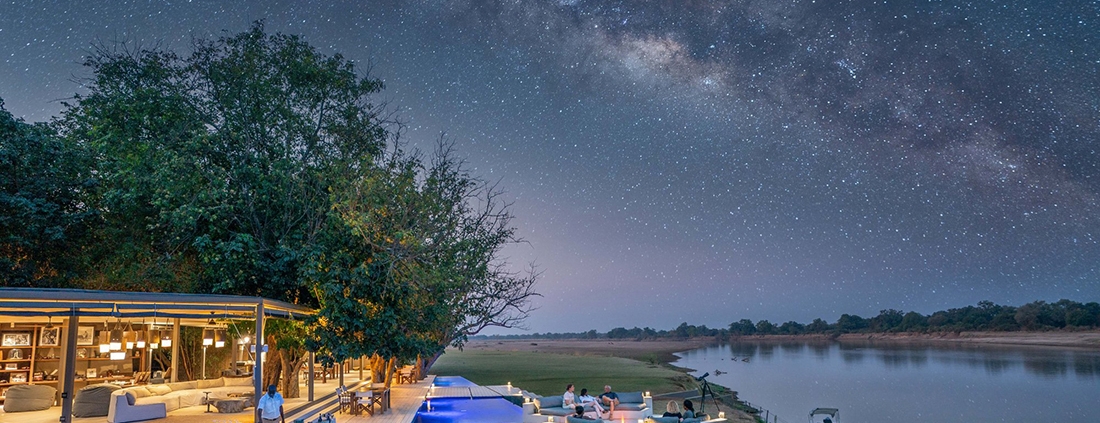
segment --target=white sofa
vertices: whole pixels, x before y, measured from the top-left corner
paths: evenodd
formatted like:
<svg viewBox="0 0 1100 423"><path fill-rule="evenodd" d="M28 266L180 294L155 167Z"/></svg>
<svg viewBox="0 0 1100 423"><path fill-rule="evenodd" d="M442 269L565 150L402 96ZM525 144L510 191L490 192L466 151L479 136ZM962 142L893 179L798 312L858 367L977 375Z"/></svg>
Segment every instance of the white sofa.
<svg viewBox="0 0 1100 423"><path fill-rule="evenodd" d="M253 379L249 377L234 378L228 376L223 378L185 382L176 382L164 384L142 385L120 389L112 393L112 399L109 411L108 423L123 423L154 418L158 417L148 417L141 419L133 419L126 416L129 411L119 411L123 408L131 409L137 407L148 405L161 404L166 412L186 407L204 405L207 391L211 402L216 400L229 398L230 393L253 392ZM124 396L130 392L135 398L134 405L129 405Z"/></svg>
<svg viewBox="0 0 1100 423"><path fill-rule="evenodd" d="M107 419L108 423L123 423L165 418L167 412L165 404L161 403L146 404L142 405L132 404L124 393L123 395L113 395L109 409Z"/></svg>

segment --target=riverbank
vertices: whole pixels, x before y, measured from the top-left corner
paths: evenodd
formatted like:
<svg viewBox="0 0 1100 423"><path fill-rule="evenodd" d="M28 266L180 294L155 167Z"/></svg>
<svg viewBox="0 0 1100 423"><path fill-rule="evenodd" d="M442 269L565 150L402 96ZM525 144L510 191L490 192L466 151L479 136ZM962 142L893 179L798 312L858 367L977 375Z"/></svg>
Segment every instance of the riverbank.
<svg viewBox="0 0 1100 423"><path fill-rule="evenodd" d="M500 384L508 382L540 395L560 395L567 383L575 383L578 390L585 388L599 392L604 384L609 384L617 391L651 391L654 396L654 412L658 415L664 412L668 401L682 402L685 398L695 400L698 408L698 383L687 372L691 370L673 366L669 363L677 358L673 353L704 347L715 343L714 338L699 338L685 341L662 340L642 341L576 340L478 340L469 342L463 350L449 349L429 371L438 375L459 375L479 384ZM749 407L737 399L737 393L725 387L711 384L713 391L722 400L717 411L724 411L731 422L754 423L758 420L745 410L751 411ZM709 395L707 412L716 415Z"/></svg>
<svg viewBox="0 0 1100 423"><path fill-rule="evenodd" d="M798 335L777 335L733 337L730 341L742 340L749 341L877 341L905 343L944 343L986 345L1004 345L1081 348L1100 348L1100 331L1059 332L945 332L923 333L872 333L829 335L818 334Z"/></svg>

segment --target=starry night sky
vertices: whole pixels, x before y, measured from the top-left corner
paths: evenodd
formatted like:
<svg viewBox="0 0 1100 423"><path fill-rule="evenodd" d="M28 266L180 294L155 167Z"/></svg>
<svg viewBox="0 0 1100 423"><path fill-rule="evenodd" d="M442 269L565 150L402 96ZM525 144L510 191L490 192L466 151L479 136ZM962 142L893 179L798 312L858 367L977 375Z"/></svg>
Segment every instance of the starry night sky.
<svg viewBox="0 0 1100 423"><path fill-rule="evenodd" d="M685 1L610 2L592 1L191 2L119 1L46 2L9 0L0 5L0 93L9 111L30 121L47 120L61 111L60 101L82 90L76 81L88 73L78 64L93 42L127 41L187 51L191 39L244 31L253 20L265 19L267 30L298 34L326 53L342 53L387 82L383 94L408 126L404 139L427 148L443 132L454 139L476 173L506 188L523 243L505 251L518 268L534 260L544 273L538 288L545 296L527 323L532 331L577 331L639 326L670 329L682 322L720 327L742 318L808 322L817 316L834 322L841 312L872 316L887 308L928 312L989 301L1017 305L1036 300L1100 301L1100 3L1093 1Z"/></svg>

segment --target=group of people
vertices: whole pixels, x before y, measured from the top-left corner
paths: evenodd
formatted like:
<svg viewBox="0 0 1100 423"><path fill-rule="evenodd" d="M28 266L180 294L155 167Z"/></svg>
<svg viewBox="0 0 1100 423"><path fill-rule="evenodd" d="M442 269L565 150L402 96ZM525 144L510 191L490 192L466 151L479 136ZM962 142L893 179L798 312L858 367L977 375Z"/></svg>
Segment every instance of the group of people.
<svg viewBox="0 0 1100 423"><path fill-rule="evenodd" d="M612 391L609 385L604 385L604 392L595 397L589 396L587 388L582 388L580 395L576 396L574 392L575 388L573 384L568 384L563 395L563 406L569 408L574 408L576 413L573 417L589 419L593 419L597 418L610 420L614 411L615 407L619 402L618 395ZM596 417L585 411L587 406L591 406Z"/></svg>
<svg viewBox="0 0 1100 423"><path fill-rule="evenodd" d="M669 401L666 406L666 411L661 417L676 417L682 420L697 417L691 400L685 399L683 402L683 410L681 411L675 401Z"/></svg>

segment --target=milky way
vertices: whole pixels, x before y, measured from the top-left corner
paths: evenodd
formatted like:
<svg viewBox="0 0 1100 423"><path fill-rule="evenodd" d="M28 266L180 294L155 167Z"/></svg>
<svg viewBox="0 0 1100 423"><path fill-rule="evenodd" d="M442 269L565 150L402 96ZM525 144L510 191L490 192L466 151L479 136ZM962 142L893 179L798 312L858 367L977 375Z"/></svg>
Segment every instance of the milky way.
<svg viewBox="0 0 1100 423"><path fill-rule="evenodd" d="M9 110L30 120L46 120L63 108L58 101L80 91L80 56L94 42L125 41L186 51L192 38L245 30L252 20L264 19L268 30L299 34L326 52L344 54L387 82L384 97L406 122L405 140L427 146L443 132L456 140L475 172L502 185L514 202L515 224L527 242L506 251L518 266L534 260L543 272L540 306L528 323L536 332L643 326L670 328L683 321L720 327L740 318L806 321L818 316L833 321L841 313L873 315L886 308L927 312L989 300L1009 304L1066 298L1082 301L1100 300L1100 38L1100 6L1095 2L819 2L806 1L528 2L427 1L370 3L288 2L58 3L10 2L0 6L0 94Z"/></svg>

